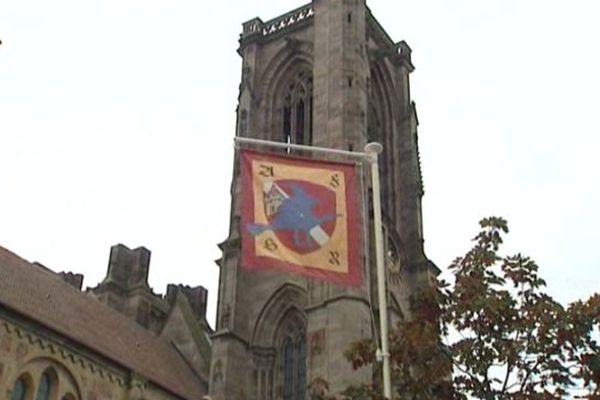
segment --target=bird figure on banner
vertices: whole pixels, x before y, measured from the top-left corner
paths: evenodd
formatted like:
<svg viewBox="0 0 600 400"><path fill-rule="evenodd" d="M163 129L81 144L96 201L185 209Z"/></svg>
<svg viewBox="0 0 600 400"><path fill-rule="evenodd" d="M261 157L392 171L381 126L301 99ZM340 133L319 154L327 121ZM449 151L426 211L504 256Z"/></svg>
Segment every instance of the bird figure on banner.
<svg viewBox="0 0 600 400"><path fill-rule="evenodd" d="M274 217L270 224L250 224L247 226L248 232L255 236L259 235L267 231L292 231L294 245L299 248L305 248L311 246L311 239L321 246L325 244L329 238L320 226L322 224L330 221L341 215L335 214L319 217L315 215L314 210L318 203L318 200L308 195L299 184L291 184L292 196L288 195L272 182L265 186L265 201L268 202L275 196L277 207L271 210ZM272 186L275 186L275 191Z"/></svg>

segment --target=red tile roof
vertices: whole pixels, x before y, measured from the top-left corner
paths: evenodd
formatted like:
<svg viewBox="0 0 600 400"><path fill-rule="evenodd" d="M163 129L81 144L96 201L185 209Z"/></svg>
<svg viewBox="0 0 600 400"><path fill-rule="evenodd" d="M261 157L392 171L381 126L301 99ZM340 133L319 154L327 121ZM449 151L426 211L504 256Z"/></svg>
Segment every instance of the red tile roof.
<svg viewBox="0 0 600 400"><path fill-rule="evenodd" d="M32 264L0 246L0 304L50 329L75 341L93 351L145 377L155 384L186 400L200 399L204 393L204 385L173 346L162 339L145 330L137 324L66 283L55 274Z"/></svg>

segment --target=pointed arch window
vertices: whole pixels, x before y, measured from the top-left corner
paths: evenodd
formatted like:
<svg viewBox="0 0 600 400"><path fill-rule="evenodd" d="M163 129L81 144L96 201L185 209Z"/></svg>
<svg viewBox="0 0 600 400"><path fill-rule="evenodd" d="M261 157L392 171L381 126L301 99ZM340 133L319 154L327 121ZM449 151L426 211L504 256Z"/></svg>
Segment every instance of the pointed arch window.
<svg viewBox="0 0 600 400"><path fill-rule="evenodd" d="M283 354L283 400L304 400L306 389L306 370L305 337L303 333L298 335L286 337L282 348Z"/></svg>
<svg viewBox="0 0 600 400"><path fill-rule="evenodd" d="M302 400L305 399L306 383L306 355L305 350L306 346L305 344L306 340L304 335L298 338L296 345L297 357L298 358L297 365L297 378L296 382L297 386L297 390L296 391L298 400Z"/></svg>
<svg viewBox="0 0 600 400"><path fill-rule="evenodd" d="M306 322L304 314L296 308L292 307L286 312L285 316L281 319L274 335L277 364L277 368L273 382L275 397L282 400L305 400L306 394Z"/></svg>
<svg viewBox="0 0 600 400"><path fill-rule="evenodd" d="M313 109L312 90L313 82L312 77L307 71L302 71L293 78L286 88L283 107L283 141L287 143L302 144L310 145L312 142L312 131Z"/></svg>
<svg viewBox="0 0 600 400"><path fill-rule="evenodd" d="M371 67L370 72L368 105L367 136L368 141L376 141L381 143L384 147L384 151L380 156L379 162L381 186L381 198L384 203L384 211L389 218L394 219L396 215L394 207L395 201L393 188L395 183L394 160L391 156L390 150L394 148L394 143L392 137L392 129L391 125L392 119L391 113L390 100L385 88L385 80L380 67L374 64Z"/></svg>
<svg viewBox="0 0 600 400"><path fill-rule="evenodd" d="M283 351L284 362L283 371L283 400L293 400L294 388L294 352L292 340L288 337L284 342Z"/></svg>

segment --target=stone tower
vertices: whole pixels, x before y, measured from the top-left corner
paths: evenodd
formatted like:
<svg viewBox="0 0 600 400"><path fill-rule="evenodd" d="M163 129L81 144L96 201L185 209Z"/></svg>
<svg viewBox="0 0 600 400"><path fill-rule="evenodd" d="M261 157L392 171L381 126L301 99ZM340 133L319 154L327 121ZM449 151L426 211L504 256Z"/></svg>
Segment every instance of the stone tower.
<svg viewBox="0 0 600 400"><path fill-rule="evenodd" d="M438 270L424 255L421 216L422 187L417 140L417 120L414 103L410 100L409 75L413 70L410 47L404 42L394 43L373 16L363 0L315 0L306 5L266 22L256 18L244 23L238 52L242 58L242 74L238 102L236 135L246 137L359 151L370 141L380 141L385 147L380 159L382 187L382 204L385 227L389 291L389 313L393 319L408 317L407 298L415 289L430 282ZM354 372L342 354L353 341L377 335L375 263L366 255L363 275L366 283L360 288L350 289L276 271L247 272L240 264L240 225L241 203L238 163L236 158L232 187L232 206L229 238L220 246L222 251L216 331L213 337L212 360L209 390L212 399L300 400L307 397L307 384L317 378L328 380L332 392L339 392L349 385L372 380L372 371L366 368Z"/></svg>

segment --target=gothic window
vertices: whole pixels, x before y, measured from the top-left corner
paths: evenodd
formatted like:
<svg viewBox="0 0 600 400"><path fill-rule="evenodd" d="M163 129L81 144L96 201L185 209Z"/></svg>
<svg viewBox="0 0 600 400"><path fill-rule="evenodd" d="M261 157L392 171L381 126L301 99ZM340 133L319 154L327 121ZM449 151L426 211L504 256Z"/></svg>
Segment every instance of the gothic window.
<svg viewBox="0 0 600 400"><path fill-rule="evenodd" d="M36 397L36 400L48 400L50 396L51 382L50 378L48 374L49 373L44 372L41 377Z"/></svg>
<svg viewBox="0 0 600 400"><path fill-rule="evenodd" d="M384 80L380 68L375 66L370 69L371 76L369 88L367 132L367 140L380 142L384 146L384 151L380 156L379 162L381 185L381 196L384 208L387 212L387 216L393 219L395 218L393 194L394 176L393 159L390 158L393 143L391 139L390 114L389 100L384 89Z"/></svg>
<svg viewBox="0 0 600 400"><path fill-rule="evenodd" d="M284 341L282 350L283 352L283 400L304 400L306 388L306 366L305 337L302 333L295 336L288 336Z"/></svg>
<svg viewBox="0 0 600 400"><path fill-rule="evenodd" d="M27 392L27 387L26 383L23 378L20 378L15 382L10 400L25 400Z"/></svg>
<svg viewBox="0 0 600 400"><path fill-rule="evenodd" d="M296 345L297 349L298 360L297 367L298 371L297 372L297 399L301 400L305 399L306 383L306 359L305 344L306 340L304 336L299 337Z"/></svg>
<svg viewBox="0 0 600 400"><path fill-rule="evenodd" d="M275 336L276 362L277 368L273 383L277 394L276 398L283 400L304 400L306 395L306 322L304 316L297 308L294 307L289 309L285 315L280 321L276 330Z"/></svg>
<svg viewBox="0 0 600 400"><path fill-rule="evenodd" d="M283 400L293 400L294 388L294 350L292 340L288 336L284 343L283 351L284 355L283 376Z"/></svg>
<svg viewBox="0 0 600 400"><path fill-rule="evenodd" d="M243 109L245 110L241 110L240 115L239 129L239 133L238 136L246 136L247 126L247 119L248 115L247 110Z"/></svg>
<svg viewBox="0 0 600 400"><path fill-rule="evenodd" d="M368 142L380 141L381 133L382 128L379 115L377 110L372 99L370 99L368 118L367 131L367 138Z"/></svg>
<svg viewBox="0 0 600 400"><path fill-rule="evenodd" d="M312 142L312 123L313 115L312 92L312 76L306 72L302 71L289 83L286 89L283 106L283 138L284 142L298 144L303 144L310 145Z"/></svg>
<svg viewBox="0 0 600 400"><path fill-rule="evenodd" d="M399 255L397 247L392 238L388 238L386 260L388 271L388 279L392 285L398 285L401 281L401 268Z"/></svg>

